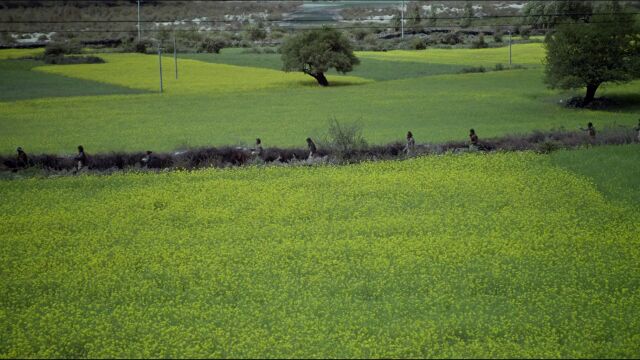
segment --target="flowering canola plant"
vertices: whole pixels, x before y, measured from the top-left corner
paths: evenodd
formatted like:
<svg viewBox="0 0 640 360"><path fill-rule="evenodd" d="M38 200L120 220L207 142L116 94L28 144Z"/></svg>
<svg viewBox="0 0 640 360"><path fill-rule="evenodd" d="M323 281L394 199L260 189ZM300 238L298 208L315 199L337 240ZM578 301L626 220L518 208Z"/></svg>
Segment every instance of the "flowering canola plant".
<svg viewBox="0 0 640 360"><path fill-rule="evenodd" d="M640 228L629 206L608 201L589 180L551 165L547 157L528 153L417 158L408 161L365 163L353 166L265 167L202 170L193 172L141 173L0 181L0 357L524 357L639 357L640 325Z"/></svg>
<svg viewBox="0 0 640 360"><path fill-rule="evenodd" d="M179 77L175 79L175 65L173 57L163 57L163 82L164 92L173 95L208 93L242 92L262 89L315 86L315 80L308 76L298 72L288 73L277 70L210 63L195 60L183 59L178 60ZM64 65L66 66L48 65L36 67L36 71L60 75L87 80L91 80L143 90L158 91L159 87L159 60L157 56L138 54L96 54L107 63L94 64ZM342 84L363 84L373 81L353 76L330 76L328 80Z"/></svg>

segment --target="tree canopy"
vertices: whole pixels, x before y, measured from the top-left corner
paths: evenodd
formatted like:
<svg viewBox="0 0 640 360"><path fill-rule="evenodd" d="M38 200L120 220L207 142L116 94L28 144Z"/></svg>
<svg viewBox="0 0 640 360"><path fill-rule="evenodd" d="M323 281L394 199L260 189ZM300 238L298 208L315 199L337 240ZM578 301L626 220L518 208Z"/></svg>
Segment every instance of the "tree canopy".
<svg viewBox="0 0 640 360"><path fill-rule="evenodd" d="M462 27L469 27L472 23L472 19L475 15L473 4L472 5L471 1L467 1L465 4L463 12L463 17L460 23L461 28Z"/></svg>
<svg viewBox="0 0 640 360"><path fill-rule="evenodd" d="M283 67L283 71L301 71L315 78L321 86L328 86L329 82L324 75L329 69L333 68L342 74L352 71L354 66L359 64L359 61L353 52L352 46L349 40L342 33L335 29L324 27L323 28L311 30L295 35L287 39L281 48Z"/></svg>
<svg viewBox="0 0 640 360"><path fill-rule="evenodd" d="M593 7L591 1L561 0L555 1L528 1L523 9L524 21L525 25L531 25L536 28L549 29L564 23L584 20L588 20L593 12Z"/></svg>
<svg viewBox="0 0 640 360"><path fill-rule="evenodd" d="M545 82L552 88L573 89L586 87L586 95L582 105L587 105L594 99L596 91L601 84L607 82L627 82L640 76L640 30L634 19L633 15L622 12L616 2L600 7L588 21L561 25L553 32L548 34L545 40L546 54Z"/></svg>

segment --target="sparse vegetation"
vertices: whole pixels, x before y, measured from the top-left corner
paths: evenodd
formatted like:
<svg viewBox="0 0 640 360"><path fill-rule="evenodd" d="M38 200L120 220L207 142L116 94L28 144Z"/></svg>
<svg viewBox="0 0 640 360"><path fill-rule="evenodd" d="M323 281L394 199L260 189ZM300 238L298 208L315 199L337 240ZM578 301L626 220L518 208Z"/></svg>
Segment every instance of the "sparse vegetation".
<svg viewBox="0 0 640 360"><path fill-rule="evenodd" d="M478 49L487 48L488 46L489 45L485 42L484 35L483 33L479 34L478 38L471 43L471 48Z"/></svg>
<svg viewBox="0 0 640 360"><path fill-rule="evenodd" d="M483 66L478 66L476 67L466 67L461 70L460 69L460 73L482 73L486 72L486 68Z"/></svg>
<svg viewBox="0 0 640 360"><path fill-rule="evenodd" d="M104 63L104 60L102 58L95 56L66 56L60 55L58 56L45 56L44 61L46 64L55 65L62 65L85 64L95 64Z"/></svg>

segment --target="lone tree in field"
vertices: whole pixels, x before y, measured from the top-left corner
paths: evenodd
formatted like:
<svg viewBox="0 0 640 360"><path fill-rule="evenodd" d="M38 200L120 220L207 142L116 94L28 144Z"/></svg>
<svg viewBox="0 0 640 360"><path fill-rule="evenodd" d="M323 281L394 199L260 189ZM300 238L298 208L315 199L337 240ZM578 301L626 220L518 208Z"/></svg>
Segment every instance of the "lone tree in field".
<svg viewBox="0 0 640 360"><path fill-rule="evenodd" d="M325 28L312 30L293 36L286 40L281 49L283 65L283 71L301 71L315 78L321 86L328 86L329 82L323 74L333 67L339 72L344 74L353 70L353 66L359 64L359 61L353 53L352 47L348 39L341 33L334 29L323 27Z"/></svg>
<svg viewBox="0 0 640 360"><path fill-rule="evenodd" d="M548 34L545 40L546 54L545 82L552 88L575 89L586 87L586 95L582 104L586 106L592 102L599 86L606 82L612 82L621 83L630 81L640 76L640 32L632 14L623 13L618 4L614 2L597 9L587 22L578 22L559 26L553 33Z"/></svg>

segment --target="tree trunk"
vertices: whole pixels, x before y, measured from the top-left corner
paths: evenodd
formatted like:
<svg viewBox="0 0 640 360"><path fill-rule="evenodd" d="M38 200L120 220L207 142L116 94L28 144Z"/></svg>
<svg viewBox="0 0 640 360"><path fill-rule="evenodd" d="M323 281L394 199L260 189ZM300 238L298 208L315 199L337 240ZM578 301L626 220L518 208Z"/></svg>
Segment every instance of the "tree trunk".
<svg viewBox="0 0 640 360"><path fill-rule="evenodd" d="M583 105L585 105L585 106L589 104L594 100L596 91L599 86L599 84L588 84L587 86L587 90L586 95L584 99Z"/></svg>
<svg viewBox="0 0 640 360"><path fill-rule="evenodd" d="M320 85L324 87L329 86L329 83L327 79L323 73L321 72L317 72L319 73L309 73L309 75L315 78L319 84Z"/></svg>

